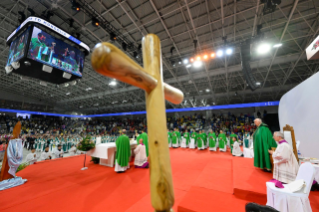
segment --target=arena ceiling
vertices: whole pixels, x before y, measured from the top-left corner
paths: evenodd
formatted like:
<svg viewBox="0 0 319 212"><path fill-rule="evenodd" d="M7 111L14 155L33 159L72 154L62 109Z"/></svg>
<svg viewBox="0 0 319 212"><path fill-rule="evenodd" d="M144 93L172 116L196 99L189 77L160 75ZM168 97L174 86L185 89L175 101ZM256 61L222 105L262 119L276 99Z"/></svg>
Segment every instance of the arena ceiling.
<svg viewBox="0 0 319 212"><path fill-rule="evenodd" d="M97 14L100 20L104 20L121 33L127 39L138 47L143 36L149 33L157 34L161 40L163 59L164 81L182 90L185 95L185 101L180 105L173 105L167 102L167 108L191 107L200 106L250 102L279 100L284 93L312 75L319 70L319 61L307 61L304 50L318 34L319 28L319 1L313 0L283 0L273 13L263 14L264 4L256 0L121 0L78 0L79 4L84 4ZM82 11L73 11L71 2L62 0L0 0L0 63L2 67L0 73L0 89L10 93L18 94L32 98L40 99L50 105L54 105L68 112L73 111L85 114L145 110L144 91L119 82L114 86L109 85L110 79L100 75L92 70L89 55L86 60L82 80L75 85L59 86L50 83L46 86L41 86L39 80L21 77L15 74L6 75L4 68L8 53L8 48L5 43L6 39L18 26L18 11L23 11L29 16L28 7L34 10L39 17L43 11L50 10L54 13L49 21L72 34L81 33L80 39L92 48L98 43L104 41L110 41L109 31L103 27L94 27L91 23L91 17ZM250 90L245 81L241 69L241 63L238 45L233 45L249 38L257 36L257 27L260 23L265 42L282 43L282 47L272 49L270 53L262 56L253 53L250 63L254 77L261 83L260 88L254 91ZM208 51L216 51L224 46L226 35L228 45L234 49L232 55L210 60L201 68L187 68L184 64L172 63L195 55L194 40L197 40L197 53L204 53ZM128 51L131 57L142 65L141 58L133 58L133 51ZM69 24L69 19L74 19L73 28ZM120 43L114 42L118 47L122 48ZM171 47L176 48L171 55Z"/></svg>

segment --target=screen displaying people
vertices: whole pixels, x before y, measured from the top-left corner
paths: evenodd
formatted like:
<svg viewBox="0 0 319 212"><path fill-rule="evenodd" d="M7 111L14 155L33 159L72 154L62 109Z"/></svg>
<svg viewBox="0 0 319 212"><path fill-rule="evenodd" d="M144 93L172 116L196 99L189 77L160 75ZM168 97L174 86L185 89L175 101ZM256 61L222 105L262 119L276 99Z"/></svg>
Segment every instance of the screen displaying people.
<svg viewBox="0 0 319 212"><path fill-rule="evenodd" d="M34 27L32 34L28 55L28 58L41 62L50 66L75 75L82 77L83 68L84 64L84 53L78 49L77 49L61 40L47 33L36 27Z"/></svg>
<svg viewBox="0 0 319 212"><path fill-rule="evenodd" d="M13 41L12 42L10 46L9 53L8 57L7 66L11 64L13 62L15 62L21 59L24 55L25 49L29 35L30 29L30 27L29 27L19 36Z"/></svg>

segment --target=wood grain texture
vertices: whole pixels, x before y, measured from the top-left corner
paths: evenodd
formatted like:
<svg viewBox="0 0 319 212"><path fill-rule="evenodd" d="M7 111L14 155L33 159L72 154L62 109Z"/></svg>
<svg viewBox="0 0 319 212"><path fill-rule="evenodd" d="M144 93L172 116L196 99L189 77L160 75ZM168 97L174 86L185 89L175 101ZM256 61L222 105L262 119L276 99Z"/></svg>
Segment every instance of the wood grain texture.
<svg viewBox="0 0 319 212"><path fill-rule="evenodd" d="M6 149L2 164L1 172L0 177L0 181L13 178L13 176L12 175L8 173L10 166L9 168L7 157L7 149ZM20 137L19 136L21 132L21 123L22 122L18 121L13 130L13 135L11 139L15 139ZM7 145L8 146L10 141L9 141Z"/></svg>
<svg viewBox="0 0 319 212"><path fill-rule="evenodd" d="M138 87L148 92L155 88L158 82L154 77L149 75L143 68L115 46L109 43L101 43L96 45L93 51L91 59L92 66L94 70L103 75L109 77L114 78L125 83ZM165 99L175 104L179 104L183 101L184 95L180 90L173 87L164 83Z"/></svg>
<svg viewBox="0 0 319 212"><path fill-rule="evenodd" d="M290 131L291 133L292 140L293 150L295 156L299 164L298 150L297 152L296 141L293 127L287 124L285 124L287 125L283 127L283 131Z"/></svg>
<svg viewBox="0 0 319 212"><path fill-rule="evenodd" d="M174 203L174 197L172 177L170 158L168 144L167 133L166 112L164 96L164 87L162 71L162 64L160 40L155 34L150 34L142 39L143 59L144 67L148 74L155 78L158 82L155 88L151 91L146 93L146 98L147 120L149 141L150 163L150 177L151 197L152 205L156 211L170 211Z"/></svg>

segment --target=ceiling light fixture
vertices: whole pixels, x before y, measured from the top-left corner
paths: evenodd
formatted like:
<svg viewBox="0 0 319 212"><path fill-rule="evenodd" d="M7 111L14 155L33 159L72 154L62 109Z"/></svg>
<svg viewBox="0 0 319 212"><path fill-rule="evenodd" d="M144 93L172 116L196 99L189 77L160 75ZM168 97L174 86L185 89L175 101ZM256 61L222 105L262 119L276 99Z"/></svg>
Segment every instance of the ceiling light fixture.
<svg viewBox="0 0 319 212"><path fill-rule="evenodd" d="M92 25L97 27L98 26L100 25L99 21L95 18L93 18L92 21Z"/></svg>
<svg viewBox="0 0 319 212"><path fill-rule="evenodd" d="M224 56L223 55L223 51L222 50L218 50L217 52L217 56L220 57Z"/></svg>
<svg viewBox="0 0 319 212"><path fill-rule="evenodd" d="M117 83L115 80L112 80L109 84L110 86L114 86L118 84Z"/></svg>
<svg viewBox="0 0 319 212"><path fill-rule="evenodd" d="M202 66L204 64L200 61L195 61L193 65L194 65L195 68L198 68Z"/></svg>
<svg viewBox="0 0 319 212"><path fill-rule="evenodd" d="M276 44L272 47L277 48L278 48L282 46L282 43L277 43L279 44Z"/></svg>
<svg viewBox="0 0 319 212"><path fill-rule="evenodd" d="M266 43L263 43L259 45L257 49L257 53L262 55L267 53L271 50L271 46L270 45Z"/></svg>
<svg viewBox="0 0 319 212"><path fill-rule="evenodd" d="M231 55L233 51L231 48L228 48L226 51L227 56L228 55Z"/></svg>

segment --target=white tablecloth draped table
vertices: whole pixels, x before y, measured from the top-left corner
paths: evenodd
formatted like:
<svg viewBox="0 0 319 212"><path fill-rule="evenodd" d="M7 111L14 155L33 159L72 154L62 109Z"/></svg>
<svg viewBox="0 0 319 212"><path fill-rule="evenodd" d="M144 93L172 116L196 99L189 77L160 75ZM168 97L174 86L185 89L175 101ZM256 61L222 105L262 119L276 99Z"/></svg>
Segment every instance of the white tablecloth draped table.
<svg viewBox="0 0 319 212"><path fill-rule="evenodd" d="M93 149L87 152L87 155L89 155L93 157L100 158L100 165L103 165L113 167L114 165L114 160L116 149L115 141L110 143L103 143L99 144ZM136 147L137 143L135 140L131 140L130 143L131 149L133 149Z"/></svg>

